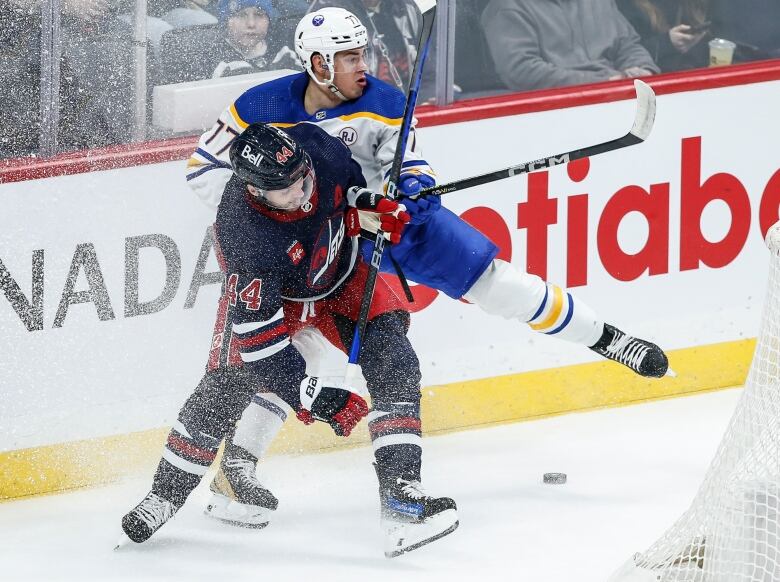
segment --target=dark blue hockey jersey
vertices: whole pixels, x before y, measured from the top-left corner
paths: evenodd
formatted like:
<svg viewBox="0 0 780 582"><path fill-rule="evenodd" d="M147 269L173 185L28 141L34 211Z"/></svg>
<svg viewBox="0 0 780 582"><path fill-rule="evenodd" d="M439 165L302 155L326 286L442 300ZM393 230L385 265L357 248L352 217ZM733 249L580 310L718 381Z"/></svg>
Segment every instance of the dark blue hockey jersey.
<svg viewBox="0 0 780 582"><path fill-rule="evenodd" d="M304 301L316 300L332 293L350 277L357 259L357 240L346 236L347 189L353 186L365 186L365 179L346 146L314 125L302 124L284 130L305 149L311 158L316 180L314 192L308 204L293 212L275 211L252 199L242 182L234 176L227 184L218 210L215 229L226 280L225 292L230 304L232 335L245 366L265 380L271 388L286 392L297 389L305 373L305 361L291 344L284 318L283 300Z"/></svg>

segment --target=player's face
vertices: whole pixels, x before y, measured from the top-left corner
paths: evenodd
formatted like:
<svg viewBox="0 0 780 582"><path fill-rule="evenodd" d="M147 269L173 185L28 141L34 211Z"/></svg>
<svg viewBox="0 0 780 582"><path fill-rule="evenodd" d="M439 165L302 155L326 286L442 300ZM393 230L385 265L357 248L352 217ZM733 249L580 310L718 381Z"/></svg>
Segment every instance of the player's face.
<svg viewBox="0 0 780 582"><path fill-rule="evenodd" d="M350 50L338 52L334 58L334 66L335 76L334 83L341 93L349 100L356 99L362 96L367 84L366 75L368 68L366 61L365 48L359 48Z"/></svg>
<svg viewBox="0 0 780 582"><path fill-rule="evenodd" d="M267 15L260 9L256 7L247 7L237 12L228 19L228 37L239 49L246 51L250 51L266 38L268 32L270 21Z"/></svg>
<svg viewBox="0 0 780 582"><path fill-rule="evenodd" d="M265 204L277 210L290 211L296 210L308 202L312 195L314 186L314 176L312 171L308 171L306 174L297 180L287 188L276 190L262 190L251 185L248 185L249 193L262 199Z"/></svg>

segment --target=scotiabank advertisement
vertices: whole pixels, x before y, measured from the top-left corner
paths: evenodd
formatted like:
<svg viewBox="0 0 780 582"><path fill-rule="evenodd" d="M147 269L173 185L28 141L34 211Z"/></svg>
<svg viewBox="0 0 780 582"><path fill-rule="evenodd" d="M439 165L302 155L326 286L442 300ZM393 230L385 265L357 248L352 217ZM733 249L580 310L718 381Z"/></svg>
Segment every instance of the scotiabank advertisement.
<svg viewBox="0 0 780 582"><path fill-rule="evenodd" d="M182 161L0 185L0 395L0 452L168 425L204 371L221 283L209 229L213 214L187 189ZM780 201L780 150L774 142L780 130L776 107L780 81L659 95L655 128L645 143L578 162L443 196L445 204L500 244L501 258L566 288L593 308L605 321L671 350L756 337L769 264L762 234L777 220ZM500 319L426 288L415 286L411 335L428 386L571 365L597 359L588 349L532 332L523 322ZM635 102L625 101L428 127L418 131L425 157L437 170L442 183L620 137L632 126ZM345 360L334 351L322 365L338 369Z"/></svg>

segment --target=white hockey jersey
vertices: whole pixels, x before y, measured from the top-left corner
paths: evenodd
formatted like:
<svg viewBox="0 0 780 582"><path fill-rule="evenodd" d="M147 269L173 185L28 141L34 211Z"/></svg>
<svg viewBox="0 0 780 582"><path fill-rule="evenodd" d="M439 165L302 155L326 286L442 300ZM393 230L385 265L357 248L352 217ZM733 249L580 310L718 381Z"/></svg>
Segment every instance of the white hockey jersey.
<svg viewBox="0 0 780 582"><path fill-rule="evenodd" d="M338 138L350 148L353 157L360 165L369 188L377 192L382 192L391 167L404 112L405 96L397 89L369 75L366 90L360 98L340 104L335 108L319 110L310 116L304 108L304 95L309 79L305 72L273 80L250 89L224 110L213 127L201 136L198 146L187 164L187 181L205 204L217 208L224 188L232 173L228 153L232 140L250 124L257 122L269 123L282 128L302 123L316 124L330 135ZM419 155L414 127L410 133L404 158L404 171L427 174L435 178L434 172Z"/></svg>

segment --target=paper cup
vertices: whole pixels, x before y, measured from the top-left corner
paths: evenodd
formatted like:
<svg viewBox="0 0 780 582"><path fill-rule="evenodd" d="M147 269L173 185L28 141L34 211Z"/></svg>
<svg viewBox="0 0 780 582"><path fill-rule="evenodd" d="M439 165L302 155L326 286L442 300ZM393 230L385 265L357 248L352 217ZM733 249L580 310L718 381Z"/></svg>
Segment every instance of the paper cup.
<svg viewBox="0 0 780 582"><path fill-rule="evenodd" d="M732 64L734 52L736 48L736 44L724 39L716 38L709 41L710 66L723 66Z"/></svg>

